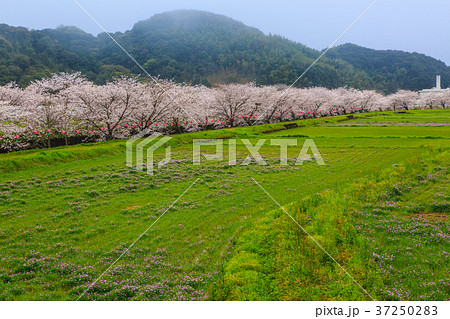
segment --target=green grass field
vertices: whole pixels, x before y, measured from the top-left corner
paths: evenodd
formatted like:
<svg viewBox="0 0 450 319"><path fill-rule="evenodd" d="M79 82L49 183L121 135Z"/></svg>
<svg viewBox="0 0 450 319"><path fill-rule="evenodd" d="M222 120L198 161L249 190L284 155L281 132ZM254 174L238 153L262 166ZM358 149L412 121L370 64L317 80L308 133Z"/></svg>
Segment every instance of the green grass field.
<svg viewBox="0 0 450 319"><path fill-rule="evenodd" d="M0 155L0 243L0 300L76 300L89 288L80 300L371 300L368 294L378 300L446 300L450 299L449 249L448 158L450 110L424 110L400 114L392 112L362 114L351 120L344 116L295 122L302 127L286 130L282 123L173 136L170 142L173 161L152 176L125 166L125 141L116 141L43 150L27 151ZM250 155L240 139L249 139L254 145L259 138L268 140L259 151L269 165L261 166L252 161L249 166L229 165L227 155L223 160L203 161L200 166L192 165L192 142L194 138L223 139L227 151L229 138L237 138L237 163ZM297 167L294 162L307 138L313 139L326 163L323 167L312 161ZM271 200L253 179L282 205L368 293L363 290L347 275ZM279 164L279 147L269 145L270 138L296 138L299 144L289 148L287 167ZM156 222L123 257L90 288L91 284L155 221ZM202 147L202 153L215 153L212 146ZM172 203L197 180L195 184L171 207ZM162 150L156 154L159 159L164 154Z"/></svg>
<svg viewBox="0 0 450 319"><path fill-rule="evenodd" d="M348 122L354 124L363 124L367 123L374 124L384 123L389 124L407 124L411 125L416 124L448 124L448 110L444 109L437 109L433 110L421 110L418 112L414 110L412 111L388 112L384 112L373 114L368 114L368 116L359 116L355 119Z"/></svg>

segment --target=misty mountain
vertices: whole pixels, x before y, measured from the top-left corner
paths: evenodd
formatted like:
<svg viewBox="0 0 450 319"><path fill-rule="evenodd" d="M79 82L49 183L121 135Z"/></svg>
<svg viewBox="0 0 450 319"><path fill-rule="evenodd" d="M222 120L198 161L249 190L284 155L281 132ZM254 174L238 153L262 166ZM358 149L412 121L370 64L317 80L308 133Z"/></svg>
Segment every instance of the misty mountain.
<svg viewBox="0 0 450 319"><path fill-rule="evenodd" d="M276 35L266 35L260 31L227 17L206 12L189 10L181 10L156 15L147 20L136 23L128 32L111 34L150 74L192 84L214 85L224 83L253 81L260 85L280 83L291 84L322 52ZM74 27L60 27L56 29L30 30L1 24L0 29L0 85L14 81L24 86L34 79L47 76L54 72L65 72L80 71L93 81L101 85L115 76L145 73L104 33L94 36ZM295 86L322 86L333 88L347 85L360 89L376 89L386 92L393 92L400 88L416 90L433 86L435 74L443 74L444 86L450 78L450 68L440 61L424 55L399 51L378 51L347 44L333 49L312 68Z"/></svg>
<svg viewBox="0 0 450 319"><path fill-rule="evenodd" d="M375 50L366 48L352 44L346 44L330 49L327 54L329 58L340 59L352 64L356 69L361 70L368 74L375 84L375 88L379 90L393 92L400 88L411 90L420 90L424 88L430 88L434 86L436 75L441 75L443 80L442 84L444 88L450 86L450 68L443 62L423 54L391 50Z"/></svg>

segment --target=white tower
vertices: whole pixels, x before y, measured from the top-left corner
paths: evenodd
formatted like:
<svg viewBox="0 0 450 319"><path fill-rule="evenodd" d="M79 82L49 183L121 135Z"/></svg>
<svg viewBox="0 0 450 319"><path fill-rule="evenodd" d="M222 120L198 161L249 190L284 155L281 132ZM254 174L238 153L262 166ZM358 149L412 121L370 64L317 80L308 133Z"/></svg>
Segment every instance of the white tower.
<svg viewBox="0 0 450 319"><path fill-rule="evenodd" d="M431 93L437 93L450 92L450 88L444 89L442 89L441 82L441 75L436 75L436 87L434 87L431 89L425 89L418 92L422 94Z"/></svg>
<svg viewBox="0 0 450 319"><path fill-rule="evenodd" d="M441 77L442 76L438 75L436 77L436 88L437 90L441 90Z"/></svg>

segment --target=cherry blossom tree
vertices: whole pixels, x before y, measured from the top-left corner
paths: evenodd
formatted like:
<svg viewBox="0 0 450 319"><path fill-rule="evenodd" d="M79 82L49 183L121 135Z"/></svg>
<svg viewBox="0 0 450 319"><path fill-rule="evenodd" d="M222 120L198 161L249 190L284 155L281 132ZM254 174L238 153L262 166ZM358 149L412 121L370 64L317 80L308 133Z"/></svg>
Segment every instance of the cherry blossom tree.
<svg viewBox="0 0 450 319"><path fill-rule="evenodd" d="M259 118L256 123L262 122L263 123L270 123L275 118L281 119L283 115L285 115L295 102L297 88L290 88L285 85L275 85L273 86L265 86L257 88L254 99L254 108L248 111L249 114L257 114Z"/></svg>
<svg viewBox="0 0 450 319"><path fill-rule="evenodd" d="M179 119L171 119L177 126L179 122L189 124L185 129L188 131L194 131L200 128L205 129L214 129L224 127L226 122L222 118L221 121L216 117L214 105L215 105L215 97L212 93L212 90L204 86L199 85L195 86L181 86L178 88L181 92L179 95L178 103L180 107L175 108L175 114L178 114Z"/></svg>
<svg viewBox="0 0 450 319"><path fill-rule="evenodd" d="M449 104L450 106L450 89L449 91L441 92L434 92L424 93L420 94L420 99L419 97L420 104L431 109L435 108L436 107L442 107L444 110Z"/></svg>
<svg viewBox="0 0 450 319"><path fill-rule="evenodd" d="M421 105L427 108L432 109L435 107L437 107L439 103L437 94L433 92L428 92L430 93L423 93L420 95L419 102Z"/></svg>
<svg viewBox="0 0 450 319"><path fill-rule="evenodd" d="M12 106L19 106L23 104L24 100L24 92L16 83L12 82L4 86L0 86L0 101L5 102Z"/></svg>
<svg viewBox="0 0 450 319"><path fill-rule="evenodd" d="M168 125L164 127L166 131L171 132L181 133L186 131L186 126L190 127L189 131L193 131L202 127L206 128L208 124L208 118L210 117L210 113L206 104L204 104L206 95L204 97L203 93L207 87L197 86L177 85L174 90L174 94L176 97L169 110L166 119Z"/></svg>
<svg viewBox="0 0 450 319"><path fill-rule="evenodd" d="M350 88L344 87L346 88L338 88L333 90L334 98L335 109L333 109L339 113L347 114L353 113L354 109L358 102L361 97L360 93L357 89Z"/></svg>
<svg viewBox="0 0 450 319"><path fill-rule="evenodd" d="M231 127L235 126L237 122L237 118L243 111L247 109L249 104L253 102L251 101L252 95L252 91L254 87L253 82L248 84L235 84L221 85L217 88L212 90L215 99L214 100L215 115L228 121Z"/></svg>
<svg viewBox="0 0 450 319"><path fill-rule="evenodd" d="M28 148L30 146L28 132L29 134L29 128L19 123L11 122L2 122L0 125L0 150L8 152L20 150Z"/></svg>
<svg viewBox="0 0 450 319"><path fill-rule="evenodd" d="M87 131L93 137L107 139L129 137L138 131L150 128L166 133L187 132L203 129L215 129L240 125L253 125L261 123L270 123L276 120L282 121L377 110L381 111L389 107L395 110L402 108L406 110L419 104L431 108L439 107L447 108L450 103L450 92L438 92L423 94L405 90L386 96L371 90L358 90L346 87L332 90L323 87L303 88L289 88L283 85L264 86L256 87L254 83L221 85L213 89L202 86L190 86L169 81L157 79L157 83L151 82L140 82L134 77L122 77L101 86L95 85L82 77L80 73L69 74L61 73L46 79L35 81L24 90L13 83L0 87L0 147L4 150L13 150L29 147L46 140L49 148L51 138L64 136L67 145L69 137L83 131L82 136Z"/></svg>
<svg viewBox="0 0 450 319"><path fill-rule="evenodd" d="M177 99L179 92L176 91L177 85L171 81L157 79L156 82L150 82L146 83L139 89L143 91L139 93L140 98L136 99L136 106L131 113L129 119L133 124L137 130L143 130L165 121L167 121L170 116L173 106Z"/></svg>
<svg viewBox="0 0 450 319"><path fill-rule="evenodd" d="M447 91L440 93L437 98L438 101L440 106L444 109L446 109L450 104L450 90L447 90Z"/></svg>
<svg viewBox="0 0 450 319"><path fill-rule="evenodd" d="M313 87L315 88L310 88L303 90L303 94L305 95L303 103L307 103L305 107L303 107L305 111L310 113L313 117L317 117L319 110L323 108L327 108L332 98L331 91L325 88L321 87Z"/></svg>
<svg viewBox="0 0 450 319"><path fill-rule="evenodd" d="M387 96L385 96L381 94L380 95L373 104L371 110L372 111L377 111L381 112L387 110L389 107L389 102L390 104L389 97Z"/></svg>
<svg viewBox="0 0 450 319"><path fill-rule="evenodd" d="M357 91L359 92L359 97L357 101L355 106L357 111L361 112L365 112L375 110L383 107L385 100L384 102L384 97L382 94L372 90L365 90L361 91Z"/></svg>
<svg viewBox="0 0 450 319"><path fill-rule="evenodd" d="M51 134L56 130L59 134L63 134L67 143L67 134L77 117L79 109L76 108L72 102L73 88L81 86L87 81L78 73L71 74L62 73L58 74L54 74L51 78L34 81L25 90L25 102L28 113L26 120L29 126L34 128L34 131L38 130L45 133L47 137L47 146L50 147Z"/></svg>
<svg viewBox="0 0 450 319"><path fill-rule="evenodd" d="M122 125L126 124L125 122L130 119L132 114L138 109L142 102L144 92L142 84L138 82L136 77L122 77L102 86L97 86L89 82L87 82L77 87L75 93L75 103L81 107L81 118L88 126L100 131L105 138L109 140L122 134L116 130L123 129Z"/></svg>
<svg viewBox="0 0 450 319"><path fill-rule="evenodd" d="M23 98L23 90L13 83L4 86L0 86L0 149L7 152L16 150L27 147L21 141L24 135L24 132L28 131L26 126L22 123L27 115L26 111L21 106Z"/></svg>
<svg viewBox="0 0 450 319"><path fill-rule="evenodd" d="M389 103L391 107L392 107L395 112L396 108L401 107L407 110L411 107L415 106L417 103L419 96L420 95L416 92L405 90L399 90L399 91L389 96Z"/></svg>

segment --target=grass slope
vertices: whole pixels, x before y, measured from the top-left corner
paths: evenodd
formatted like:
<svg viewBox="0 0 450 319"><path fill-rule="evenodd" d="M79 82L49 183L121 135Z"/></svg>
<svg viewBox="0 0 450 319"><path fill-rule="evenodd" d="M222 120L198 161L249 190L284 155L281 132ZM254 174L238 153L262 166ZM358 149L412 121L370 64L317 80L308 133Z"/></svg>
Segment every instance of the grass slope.
<svg viewBox="0 0 450 319"><path fill-rule="evenodd" d="M224 299L363 299L367 297L322 254L314 250L295 224L285 225L276 206L253 181L253 177L281 204L303 211L316 207L313 226L318 240L353 274L368 287L381 287L377 265L368 246L358 256L353 249L364 236L373 236L378 243L382 241L373 234L360 234L348 224L350 210L319 209L329 202L339 208L348 201L333 194L358 180L375 176L393 165L423 154L425 146L443 153L448 147L445 126L426 134L437 138L432 139L411 132L407 126L386 133L383 127L370 127L371 138L354 138L338 132L333 136L333 125L341 125L346 116L296 122L306 126L296 129L298 146L289 148L289 166L279 166L279 147L266 142L260 152L269 165L230 166L226 160L203 162L201 166L192 165L192 138L248 138L254 145L259 138L279 138L280 130L290 135L282 123L173 136L171 141L173 162L150 175L125 166L124 142L120 141L0 155L0 241L2 248L0 255L0 300L74 300L119 257L132 242L160 217L157 222L116 265L83 296L83 300L191 300ZM230 290L231 276L240 272L241 264L237 257L248 240L253 240L254 250L263 258L255 260L255 274L264 273L261 283L245 281ZM303 130L321 129L327 132L314 139L327 165L322 167L311 161L299 166L292 165L307 135ZM250 154L238 139L238 163ZM170 206L198 177L198 182L164 214ZM205 147L201 152L214 153L213 147ZM369 289L374 295L384 298L378 290ZM420 118L421 111L413 111L414 118ZM285 274L305 273L301 278ZM329 233L320 233L323 226Z"/></svg>
<svg viewBox="0 0 450 319"><path fill-rule="evenodd" d="M285 210L303 227L304 232L280 209L268 213L240 236L225 271L221 298L233 300L372 300L450 300L449 275L450 260L448 252L450 235L450 224L448 220L450 211L449 172L449 152L429 150L406 161L404 165L397 165L344 187L315 194L285 206ZM305 231L309 234L366 290L368 295L344 273L328 255L315 244Z"/></svg>

